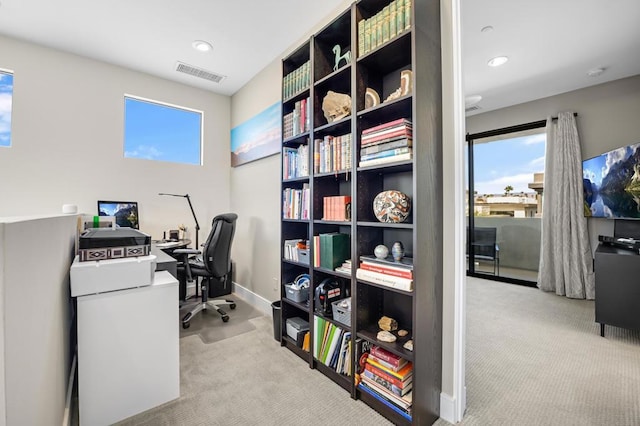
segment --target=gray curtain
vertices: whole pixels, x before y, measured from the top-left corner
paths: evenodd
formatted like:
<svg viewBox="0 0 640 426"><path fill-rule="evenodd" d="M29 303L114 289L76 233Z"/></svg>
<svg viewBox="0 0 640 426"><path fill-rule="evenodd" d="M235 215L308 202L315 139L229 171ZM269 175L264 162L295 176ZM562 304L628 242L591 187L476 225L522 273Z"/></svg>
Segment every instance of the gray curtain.
<svg viewBox="0 0 640 426"><path fill-rule="evenodd" d="M550 117L547 121L547 133L542 224L542 242L539 272L537 285L540 289L573 298L595 299L595 291L592 255L588 234L587 220L584 216L584 210L582 174L582 159L576 123L573 112L563 112L558 115L557 124Z"/></svg>

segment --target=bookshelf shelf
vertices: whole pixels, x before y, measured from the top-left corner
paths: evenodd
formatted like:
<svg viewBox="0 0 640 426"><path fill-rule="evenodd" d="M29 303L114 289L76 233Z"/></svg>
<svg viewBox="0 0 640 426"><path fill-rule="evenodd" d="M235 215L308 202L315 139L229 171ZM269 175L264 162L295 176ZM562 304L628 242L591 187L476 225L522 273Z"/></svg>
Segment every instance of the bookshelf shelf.
<svg viewBox="0 0 640 426"><path fill-rule="evenodd" d="M283 116L293 113L309 120L286 120L305 133L283 139L283 152L297 154L301 144L309 147L309 177L282 180L283 196L301 188L309 201L308 211L310 219L283 219L281 223L282 240L308 240L310 265L282 259L281 282L289 282L303 272L310 275L309 305L288 300L282 290L282 325L289 318L298 316L309 320L311 352L304 352L285 336L281 342L314 368L396 424L432 424L439 416L439 399L442 371L442 326L439 314L442 310L442 148L440 34L440 2L436 0L358 0L283 60L282 77L290 84L290 74L310 63L309 87L283 99ZM368 393L354 382L353 378L344 376L314 358L315 333L335 333L334 325L351 334L349 364L352 372L357 372L359 356L374 344L414 363L411 417L383 397L385 393ZM356 278L361 256L372 254L377 245L393 246L398 241L404 245L406 256L415 259L411 272L413 291L406 291ZM373 211L373 200L381 191L398 190L411 198L411 212L403 223L379 223ZM351 297L351 328L336 322L327 311L327 318L315 313L315 293L321 284L332 290L340 287L340 297ZM350 96L350 114L328 124L322 104L329 91ZM393 343L377 342L378 322L383 315L395 319L399 328L409 331L409 336ZM332 268L351 258L352 273L337 272ZM414 351L405 350L401 344L413 337ZM366 95L368 89L373 89L381 100L375 105L376 99ZM403 283L379 276L368 275L382 282ZM325 218L344 218L351 213L350 220L321 220ZM351 52L350 62L340 58L347 51ZM372 166L358 167L363 157ZM335 104L335 116L346 110ZM319 255L322 267L312 266ZM380 274L395 275L382 267ZM344 168L350 163L349 170L325 171ZM395 31L390 18L395 15ZM343 210L350 202L350 210Z"/></svg>
<svg viewBox="0 0 640 426"><path fill-rule="evenodd" d="M309 266L308 264L304 263L302 263L287 259L282 259L282 262L285 263L293 265L298 266L305 268L308 268Z"/></svg>
<svg viewBox="0 0 640 426"><path fill-rule="evenodd" d="M334 320L333 318L325 316L319 313L315 312L313 314L343 329L349 331L351 331L351 327Z"/></svg>
<svg viewBox="0 0 640 426"><path fill-rule="evenodd" d="M283 180L283 183L289 183L304 182L308 182L309 180L309 176L301 176L303 177L299 177L286 179Z"/></svg>

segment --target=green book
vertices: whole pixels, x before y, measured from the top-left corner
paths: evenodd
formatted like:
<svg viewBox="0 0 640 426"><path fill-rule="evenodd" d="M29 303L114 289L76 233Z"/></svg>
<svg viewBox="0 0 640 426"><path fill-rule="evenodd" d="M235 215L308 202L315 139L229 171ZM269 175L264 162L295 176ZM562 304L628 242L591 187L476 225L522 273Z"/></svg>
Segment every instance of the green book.
<svg viewBox="0 0 640 426"><path fill-rule="evenodd" d="M389 8L389 38L392 39L397 35L397 24L396 26L397 20L397 5L396 0L394 0L390 3Z"/></svg>
<svg viewBox="0 0 640 426"><path fill-rule="evenodd" d="M364 50L363 54L364 54L368 53L371 49L371 27L372 19L368 19L365 21L364 38Z"/></svg>
<svg viewBox="0 0 640 426"><path fill-rule="evenodd" d="M409 29L411 25L412 4L412 0L405 0L405 19L404 17L405 25L405 29Z"/></svg>
<svg viewBox="0 0 640 426"><path fill-rule="evenodd" d="M320 245L321 249L320 254L320 267L333 270L337 267L342 265L342 263L350 257L350 237L348 234L334 233L330 233L326 234L320 234Z"/></svg>
<svg viewBox="0 0 640 426"><path fill-rule="evenodd" d="M358 57L360 57L364 54L365 50L364 49L364 34L365 20L363 19L358 22Z"/></svg>
<svg viewBox="0 0 640 426"><path fill-rule="evenodd" d="M382 13L382 24L381 28L382 38L382 43L388 42L390 38L389 31L390 33L390 14L389 5L388 5L383 8Z"/></svg>
<svg viewBox="0 0 640 426"><path fill-rule="evenodd" d="M396 29L397 33L399 34L403 32L405 28L405 0L396 0L398 1L397 6L397 11L396 18L397 16Z"/></svg>
<svg viewBox="0 0 640 426"><path fill-rule="evenodd" d="M375 49L378 43L377 42L377 24L378 20L377 19L378 15L374 15L371 19L371 41L370 48L371 50Z"/></svg>
<svg viewBox="0 0 640 426"><path fill-rule="evenodd" d="M376 16L376 47L381 45L383 41L382 38L383 15L380 11Z"/></svg>

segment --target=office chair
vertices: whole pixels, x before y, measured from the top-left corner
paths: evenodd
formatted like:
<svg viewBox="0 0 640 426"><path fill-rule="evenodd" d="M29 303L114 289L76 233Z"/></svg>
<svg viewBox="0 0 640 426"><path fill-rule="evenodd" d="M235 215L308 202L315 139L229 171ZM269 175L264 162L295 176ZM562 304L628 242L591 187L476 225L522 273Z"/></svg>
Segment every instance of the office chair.
<svg viewBox="0 0 640 426"><path fill-rule="evenodd" d="M213 279L223 282L230 272L230 255L235 229L237 214L228 213L215 216L212 222L212 229L201 251L194 249L178 249L173 252L182 261L178 268L180 274L186 277L186 282L192 282L195 276L196 282L201 276L201 301L189 312L182 319L183 329L189 328L192 317L201 311L211 308L217 311L221 316L223 322L229 322L229 317L221 307L227 305L233 310L237 307L233 300L223 299L207 300L210 284ZM202 254L202 256L190 257L190 256Z"/></svg>

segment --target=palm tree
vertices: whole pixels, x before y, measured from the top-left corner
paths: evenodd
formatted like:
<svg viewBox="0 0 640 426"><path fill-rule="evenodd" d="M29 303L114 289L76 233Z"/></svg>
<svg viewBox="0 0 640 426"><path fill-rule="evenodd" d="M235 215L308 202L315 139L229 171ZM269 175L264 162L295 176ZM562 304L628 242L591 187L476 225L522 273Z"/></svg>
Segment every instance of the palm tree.
<svg viewBox="0 0 640 426"><path fill-rule="evenodd" d="M509 185L504 188L505 192L505 195L510 195L511 191L513 191L514 188L510 185Z"/></svg>

